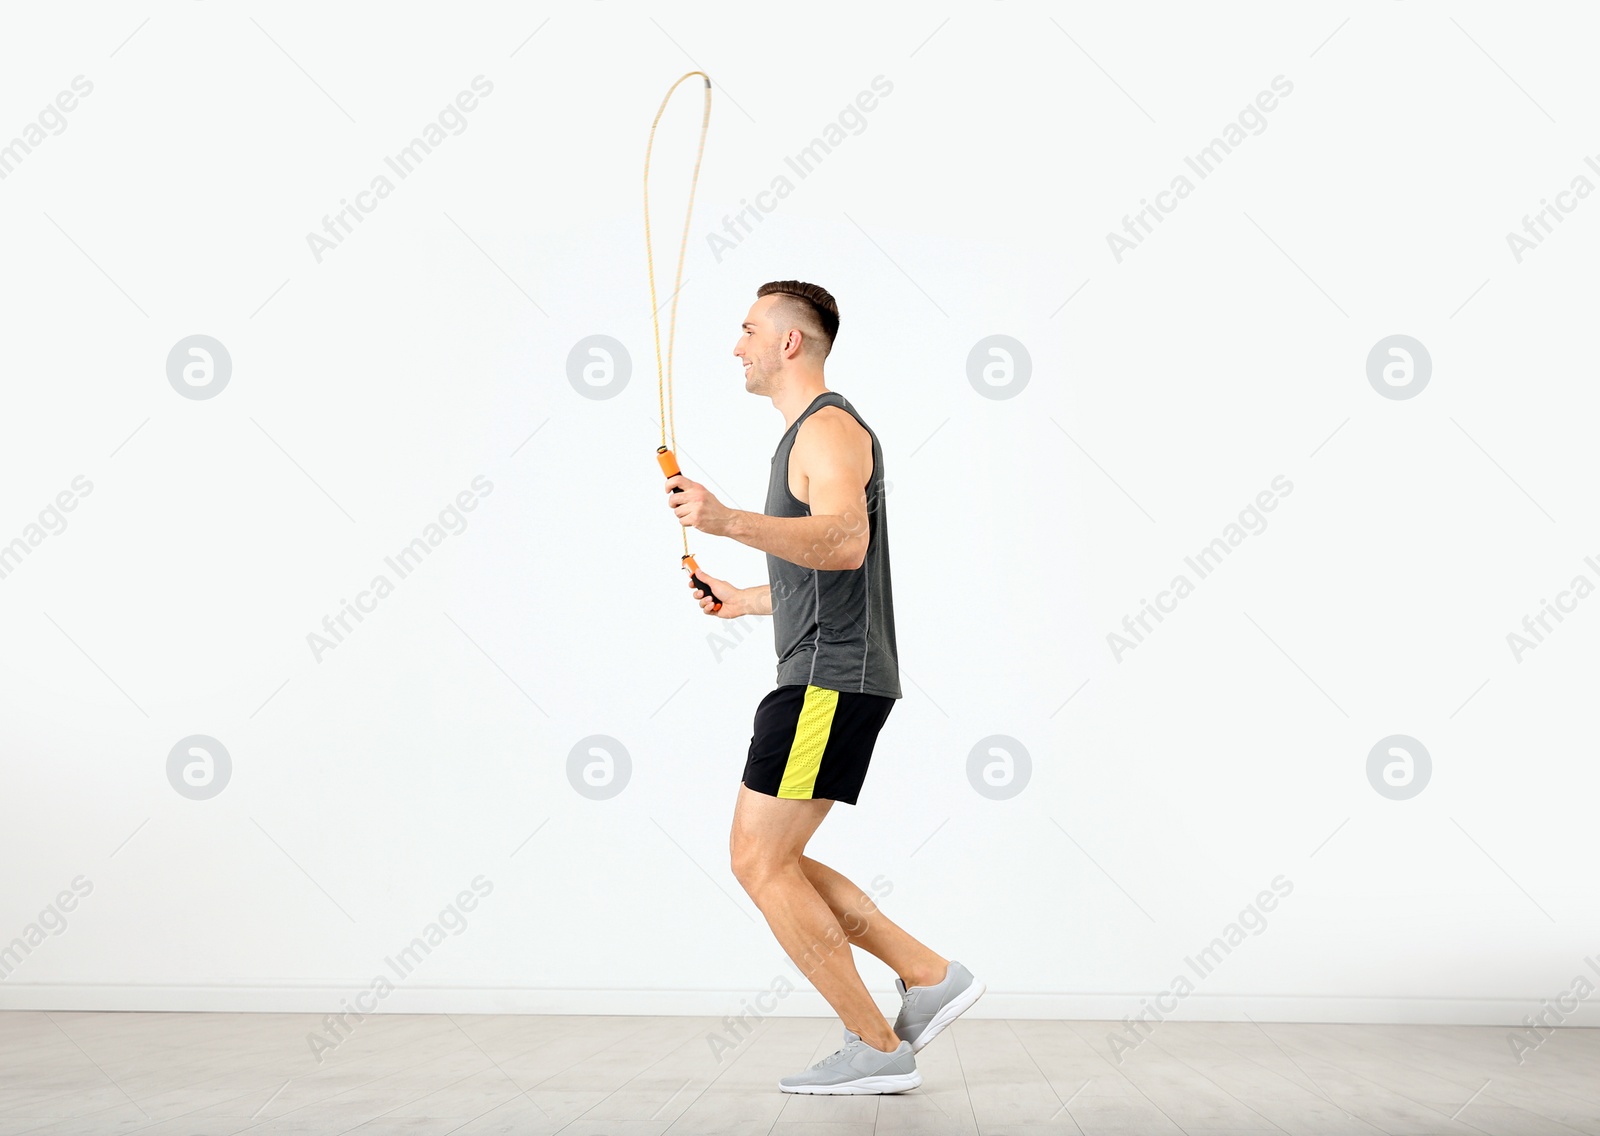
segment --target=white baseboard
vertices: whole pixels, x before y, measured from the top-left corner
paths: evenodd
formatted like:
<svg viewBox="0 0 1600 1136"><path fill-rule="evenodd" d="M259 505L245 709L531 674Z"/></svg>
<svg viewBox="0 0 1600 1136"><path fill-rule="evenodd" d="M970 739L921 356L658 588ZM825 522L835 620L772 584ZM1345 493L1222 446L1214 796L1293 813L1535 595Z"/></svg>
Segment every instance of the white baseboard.
<svg viewBox="0 0 1600 1136"><path fill-rule="evenodd" d="M361 1003L364 1013L702 1016L719 1020L725 1016L832 1017L832 1011L816 991L800 988L779 999L766 991L715 990L548 989L444 987L405 984L378 1000ZM228 983L178 985L31 983L0 982L0 1010L243 1012L324 1014L353 1010L366 987L355 985ZM1474 1025L1512 1027L1543 1008L1540 999L1379 997L1196 993L1183 999L1165 1020ZM1116 1022L1140 1012L1151 993L1053 993L989 990L966 1017ZM1600 1027L1600 1003L1583 1002L1564 1025ZM886 1013L898 1008L893 992L874 992Z"/></svg>

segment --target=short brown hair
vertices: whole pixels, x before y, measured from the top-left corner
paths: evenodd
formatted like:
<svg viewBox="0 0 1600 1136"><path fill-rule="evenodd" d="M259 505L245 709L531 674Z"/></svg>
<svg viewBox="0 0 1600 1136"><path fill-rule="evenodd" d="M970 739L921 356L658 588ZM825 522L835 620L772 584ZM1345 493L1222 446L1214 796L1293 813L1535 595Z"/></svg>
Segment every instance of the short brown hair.
<svg viewBox="0 0 1600 1136"><path fill-rule="evenodd" d="M815 284L794 280L768 282L757 289L757 298L777 293L785 298L781 303L788 315L796 321L806 338L812 340L821 347L821 357L825 358L831 350L839 325L839 311L834 297L825 289Z"/></svg>

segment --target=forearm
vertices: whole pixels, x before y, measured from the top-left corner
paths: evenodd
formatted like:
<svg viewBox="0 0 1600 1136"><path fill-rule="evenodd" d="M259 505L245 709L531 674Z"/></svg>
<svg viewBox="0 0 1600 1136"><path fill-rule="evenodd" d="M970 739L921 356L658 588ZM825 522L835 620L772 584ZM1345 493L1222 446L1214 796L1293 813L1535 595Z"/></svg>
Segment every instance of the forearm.
<svg viewBox="0 0 1600 1136"><path fill-rule="evenodd" d="M772 616L772 606L770 585L758 585L744 590L748 610L745 614L762 615Z"/></svg>
<svg viewBox="0 0 1600 1136"><path fill-rule="evenodd" d="M804 567L822 570L849 570L860 566L865 554L866 533L863 526L853 525L847 516L833 515L787 518L735 509L732 522L725 535L757 549Z"/></svg>

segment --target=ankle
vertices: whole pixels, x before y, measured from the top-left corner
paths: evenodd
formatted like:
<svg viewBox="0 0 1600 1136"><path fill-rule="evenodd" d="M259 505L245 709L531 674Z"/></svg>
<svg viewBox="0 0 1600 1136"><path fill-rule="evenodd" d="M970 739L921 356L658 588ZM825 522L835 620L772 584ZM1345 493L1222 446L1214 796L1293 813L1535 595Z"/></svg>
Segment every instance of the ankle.
<svg viewBox="0 0 1600 1136"><path fill-rule="evenodd" d="M902 981L908 988L934 986L944 981L949 972L949 960L937 960L909 973L900 975Z"/></svg>
<svg viewBox="0 0 1600 1136"><path fill-rule="evenodd" d="M869 1036L861 1035L864 1043L884 1053L893 1053L902 1043L900 1038L891 1030L886 1029L884 1033L876 1036Z"/></svg>

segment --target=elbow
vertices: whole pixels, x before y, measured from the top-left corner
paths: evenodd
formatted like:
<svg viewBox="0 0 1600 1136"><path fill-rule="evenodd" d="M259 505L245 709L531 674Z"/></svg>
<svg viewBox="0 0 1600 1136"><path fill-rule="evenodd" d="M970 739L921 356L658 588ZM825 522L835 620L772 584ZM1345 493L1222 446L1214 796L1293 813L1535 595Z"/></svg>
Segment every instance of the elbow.
<svg viewBox="0 0 1600 1136"><path fill-rule="evenodd" d="M865 563L867 548L867 541L863 540L852 545L846 550L842 550L842 562L840 566L842 570L855 570L861 568Z"/></svg>

